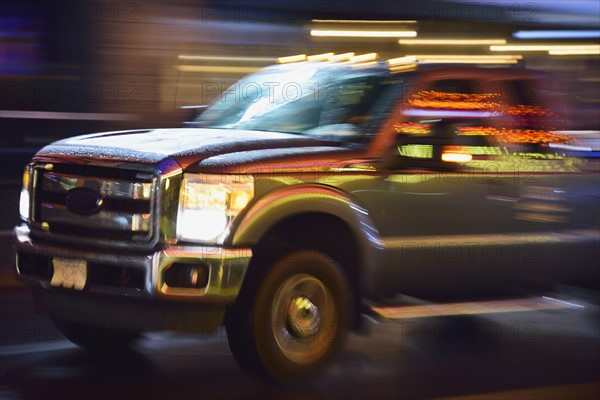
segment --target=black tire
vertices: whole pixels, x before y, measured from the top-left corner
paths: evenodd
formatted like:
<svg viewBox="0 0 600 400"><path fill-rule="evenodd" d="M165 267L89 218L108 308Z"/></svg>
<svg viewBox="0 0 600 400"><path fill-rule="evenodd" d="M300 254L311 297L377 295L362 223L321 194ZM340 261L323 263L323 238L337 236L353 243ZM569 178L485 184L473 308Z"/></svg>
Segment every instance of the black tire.
<svg viewBox="0 0 600 400"><path fill-rule="evenodd" d="M137 332L122 331L62 320L53 321L60 331L68 340L81 347L94 352L110 353L123 351L128 349L135 341L141 337L141 333Z"/></svg>
<svg viewBox="0 0 600 400"><path fill-rule="evenodd" d="M301 250L289 254L278 259L261 274L249 276L237 302L228 312L226 323L228 341L233 355L240 366L254 375L279 380L287 380L313 373L329 361L342 344L348 322L350 290L343 271L336 261L323 252L312 250ZM257 270L250 270L249 274L259 274Z"/></svg>

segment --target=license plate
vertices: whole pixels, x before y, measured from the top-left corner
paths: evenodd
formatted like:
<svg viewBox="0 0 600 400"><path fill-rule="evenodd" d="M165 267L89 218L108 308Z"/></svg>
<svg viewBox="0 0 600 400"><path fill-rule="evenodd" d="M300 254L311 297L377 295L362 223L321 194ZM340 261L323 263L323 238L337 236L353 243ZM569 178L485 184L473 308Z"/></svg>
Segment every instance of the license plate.
<svg viewBox="0 0 600 400"><path fill-rule="evenodd" d="M57 287L71 288L77 290L83 290L87 280L87 262L84 260L58 258L53 258L52 263L53 263L54 271L50 284Z"/></svg>

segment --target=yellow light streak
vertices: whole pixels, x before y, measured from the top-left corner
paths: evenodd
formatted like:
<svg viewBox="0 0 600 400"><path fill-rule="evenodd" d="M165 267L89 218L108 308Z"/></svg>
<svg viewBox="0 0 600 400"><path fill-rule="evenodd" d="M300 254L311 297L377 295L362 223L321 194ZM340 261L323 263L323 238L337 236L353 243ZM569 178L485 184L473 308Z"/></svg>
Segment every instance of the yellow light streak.
<svg viewBox="0 0 600 400"><path fill-rule="evenodd" d="M353 56L354 58L355 54L354 52L347 52L349 53L345 53L334 55L328 58L328 61L332 62L349 61Z"/></svg>
<svg viewBox="0 0 600 400"><path fill-rule="evenodd" d="M350 58L351 63L352 62L365 62L374 61L378 59L379 57L378 53L366 53L368 54L357 55Z"/></svg>
<svg viewBox="0 0 600 400"><path fill-rule="evenodd" d="M600 55L600 48L596 49L582 49L564 50L560 49L554 50L550 50L548 51L549 55Z"/></svg>
<svg viewBox="0 0 600 400"><path fill-rule="evenodd" d="M352 69L356 70L359 69L363 69L372 67L378 64L376 61L372 61L368 62L358 63L352 65Z"/></svg>
<svg viewBox="0 0 600 400"><path fill-rule="evenodd" d="M213 66L187 65L178 65L178 70L182 72L215 72L226 73L245 74L254 72L259 70L261 68L253 67L240 67L217 65Z"/></svg>
<svg viewBox="0 0 600 400"><path fill-rule="evenodd" d="M332 52L327 52L329 53L324 53L313 55L308 56L307 59L307 60L312 62L321 61L325 61L329 60L330 57L334 56L334 53Z"/></svg>
<svg viewBox="0 0 600 400"><path fill-rule="evenodd" d="M464 315L487 314L528 311L573 308L582 308L582 306L572 303L546 298L524 298L526 299L504 300L440 304L412 305L393 307L371 307L372 310L384 318L397 319L412 318L435 317L457 315Z"/></svg>
<svg viewBox="0 0 600 400"><path fill-rule="evenodd" d="M391 66L393 66L402 64L413 63L417 61L417 60L415 56L406 56L397 58L391 59L390 59L386 62Z"/></svg>
<svg viewBox="0 0 600 400"><path fill-rule="evenodd" d="M415 70L417 66L416 64L405 64L407 65L402 65L390 67L390 69L389 69L391 73L396 73L407 72Z"/></svg>
<svg viewBox="0 0 600 400"><path fill-rule="evenodd" d="M352 30L319 30L315 29L310 31L310 36L323 37L354 37L377 38L386 38L409 37L417 37L417 31L374 31Z"/></svg>
<svg viewBox="0 0 600 400"><path fill-rule="evenodd" d="M464 59L488 59L493 60L514 59L520 59L523 57L520 55L463 55L459 54L453 55L438 55L432 54L430 55L413 55L417 60L424 59L443 59L447 58Z"/></svg>
<svg viewBox="0 0 600 400"><path fill-rule="evenodd" d="M600 49L600 45L596 45L584 44L580 45L572 44L568 45L560 44L537 44L535 45L494 45L490 46L490 51L540 51L563 50L596 50Z"/></svg>
<svg viewBox="0 0 600 400"><path fill-rule="evenodd" d="M472 64L515 64L523 57L520 55L505 55L507 56L499 55L414 55L418 62L423 63L449 63Z"/></svg>
<svg viewBox="0 0 600 400"><path fill-rule="evenodd" d="M277 59L273 57L249 57L227 56L223 56L201 55L193 55L183 54L178 56L178 59L183 60L190 60L213 61L231 61L235 62L239 61L248 62L266 62L270 63L275 61Z"/></svg>
<svg viewBox="0 0 600 400"><path fill-rule="evenodd" d="M440 59L438 60L419 60L423 63L437 63L460 64L517 64L518 62L517 60L513 60L509 59L505 60L481 59L473 59L469 60L463 59Z"/></svg>
<svg viewBox="0 0 600 400"><path fill-rule="evenodd" d="M305 54L300 54L298 55L294 55L290 56L280 57L276 61L281 64L287 63L291 63L305 61L307 60L307 55Z"/></svg>
<svg viewBox="0 0 600 400"><path fill-rule="evenodd" d="M400 39L398 44L409 45L502 45L508 42L504 39Z"/></svg>

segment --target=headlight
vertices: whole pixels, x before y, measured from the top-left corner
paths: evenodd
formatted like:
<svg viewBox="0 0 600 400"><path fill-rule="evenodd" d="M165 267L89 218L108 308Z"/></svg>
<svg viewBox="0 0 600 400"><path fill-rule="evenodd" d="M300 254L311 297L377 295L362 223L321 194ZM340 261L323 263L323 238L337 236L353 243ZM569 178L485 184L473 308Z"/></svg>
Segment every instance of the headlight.
<svg viewBox="0 0 600 400"><path fill-rule="evenodd" d="M223 175L185 174L183 180L180 193L177 226L177 239L199 242L218 242L226 233L232 220L251 200L254 194L254 184L251 176L229 175Z"/></svg>
<svg viewBox="0 0 600 400"><path fill-rule="evenodd" d="M23 175L22 184L22 189L20 194L19 209L20 216L23 221L28 221L30 214L30 187L31 171L30 166L27 166L24 171Z"/></svg>

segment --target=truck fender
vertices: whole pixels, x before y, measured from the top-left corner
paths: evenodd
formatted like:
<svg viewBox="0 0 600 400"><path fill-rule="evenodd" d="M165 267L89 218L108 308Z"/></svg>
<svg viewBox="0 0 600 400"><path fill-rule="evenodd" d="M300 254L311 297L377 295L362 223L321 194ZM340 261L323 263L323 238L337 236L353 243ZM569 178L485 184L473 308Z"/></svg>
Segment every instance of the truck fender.
<svg viewBox="0 0 600 400"><path fill-rule="evenodd" d="M290 217L306 213L323 213L339 218L348 226L356 242L360 256L359 265L359 271L361 286L360 291L370 292L375 284L376 270L380 262L383 245L379 238L379 234L367 210L347 193L329 186L316 184L305 184L280 188L264 195L250 206L243 215L237 224L232 227L233 234L230 238L232 246L253 246L258 244L271 227Z"/></svg>

